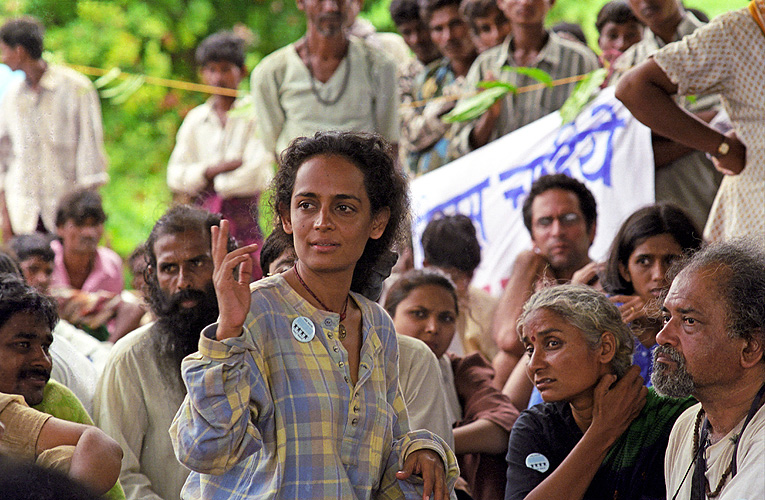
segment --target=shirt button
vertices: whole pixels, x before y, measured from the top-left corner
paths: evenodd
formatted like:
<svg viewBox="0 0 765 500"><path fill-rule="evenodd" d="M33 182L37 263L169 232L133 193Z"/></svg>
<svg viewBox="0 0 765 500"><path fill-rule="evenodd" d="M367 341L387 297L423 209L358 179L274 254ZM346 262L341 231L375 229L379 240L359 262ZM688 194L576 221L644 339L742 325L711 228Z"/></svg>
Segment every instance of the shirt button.
<svg viewBox="0 0 765 500"><path fill-rule="evenodd" d="M335 352L339 352L339 347L335 345L336 346L333 346L334 353Z"/></svg>
<svg viewBox="0 0 765 500"><path fill-rule="evenodd" d="M355 426L358 424L358 419L356 418L354 418L351 422L352 425Z"/></svg>
<svg viewBox="0 0 765 500"><path fill-rule="evenodd" d="M325 326L330 327L334 326L331 318L325 318L324 323Z"/></svg>
<svg viewBox="0 0 765 500"><path fill-rule="evenodd" d="M332 339L333 337L332 333L328 333L327 336L329 339Z"/></svg>
<svg viewBox="0 0 765 500"><path fill-rule="evenodd" d="M344 379L347 384L349 382L349 378L348 376L344 376Z"/></svg>
<svg viewBox="0 0 765 500"><path fill-rule="evenodd" d="M359 413L359 409L360 409L358 405L355 405L353 409L354 413Z"/></svg>
<svg viewBox="0 0 765 500"><path fill-rule="evenodd" d="M344 362L342 362L342 361L338 363L338 366L342 368L345 365Z"/></svg>

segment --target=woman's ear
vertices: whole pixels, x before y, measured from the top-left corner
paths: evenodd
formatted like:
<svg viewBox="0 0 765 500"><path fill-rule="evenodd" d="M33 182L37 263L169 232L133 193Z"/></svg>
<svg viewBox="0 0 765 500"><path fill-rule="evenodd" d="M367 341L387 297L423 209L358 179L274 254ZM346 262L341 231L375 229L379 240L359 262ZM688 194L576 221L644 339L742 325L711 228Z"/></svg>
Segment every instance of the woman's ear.
<svg viewBox="0 0 765 500"><path fill-rule="evenodd" d="M292 234L292 227L290 213L289 209L283 205L279 205L279 217L281 221L282 227L286 234Z"/></svg>
<svg viewBox="0 0 765 500"><path fill-rule="evenodd" d="M389 207L384 207L376 212L373 217L371 222L370 237L372 239L379 239L383 234L386 228L390 218L390 211Z"/></svg>
<svg viewBox="0 0 765 500"><path fill-rule="evenodd" d="M631 283L631 277L628 270L626 266L625 266L620 262L618 265L619 274L626 282Z"/></svg>
<svg viewBox="0 0 765 500"><path fill-rule="evenodd" d="M616 352L616 340L614 335L610 332L604 332L601 336L601 344L598 349L599 351L599 357L600 361L604 364L610 364L615 356Z"/></svg>

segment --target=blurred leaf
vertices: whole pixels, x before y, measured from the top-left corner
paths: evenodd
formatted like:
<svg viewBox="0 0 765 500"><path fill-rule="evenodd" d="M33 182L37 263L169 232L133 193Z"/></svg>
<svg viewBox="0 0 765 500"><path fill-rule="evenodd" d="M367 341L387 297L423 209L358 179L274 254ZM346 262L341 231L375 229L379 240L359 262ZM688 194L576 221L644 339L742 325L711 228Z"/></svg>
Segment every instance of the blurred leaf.
<svg viewBox="0 0 765 500"><path fill-rule="evenodd" d="M503 66L502 69L504 71L508 71L517 73L523 75L527 76L541 83L544 83L547 87L552 87L553 80L550 74L538 68L525 67Z"/></svg>
<svg viewBox="0 0 765 500"><path fill-rule="evenodd" d="M486 80L487 81L481 81L476 85L480 88L486 89L498 87L507 88L509 92L516 93L517 87L513 85L506 82Z"/></svg>
<svg viewBox="0 0 765 500"><path fill-rule="evenodd" d="M125 102L129 98L145 83L145 78L142 74L138 76L134 77L130 80L130 85L125 88L121 93L117 95L112 98L112 104L121 104Z"/></svg>
<svg viewBox="0 0 765 500"><path fill-rule="evenodd" d="M94 81L94 85L98 90L106 86L112 82L122 74L122 72L119 68L115 67L110 70L105 74L100 77Z"/></svg>
<svg viewBox="0 0 765 500"><path fill-rule="evenodd" d="M605 80L609 71L604 68L599 68L587 74L587 76L577 84L574 90L561 107L560 112L563 124L573 121L594 96L595 92Z"/></svg>
<svg viewBox="0 0 765 500"><path fill-rule="evenodd" d="M504 86L496 86L487 89L475 95L463 99L448 113L441 118L444 122L451 123L469 121L479 117L493 105L497 101L505 96L510 90Z"/></svg>
<svg viewBox="0 0 765 500"><path fill-rule="evenodd" d="M685 96L686 101L690 104L695 104L697 101L698 97L695 95L689 95Z"/></svg>

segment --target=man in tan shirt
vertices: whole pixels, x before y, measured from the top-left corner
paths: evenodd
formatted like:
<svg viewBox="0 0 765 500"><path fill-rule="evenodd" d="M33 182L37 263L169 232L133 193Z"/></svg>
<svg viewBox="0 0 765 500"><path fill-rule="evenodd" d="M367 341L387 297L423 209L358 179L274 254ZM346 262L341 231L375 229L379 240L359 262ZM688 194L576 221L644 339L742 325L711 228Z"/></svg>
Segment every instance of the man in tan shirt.
<svg viewBox="0 0 765 500"><path fill-rule="evenodd" d="M7 21L0 29L0 50L3 62L13 70L23 70L26 79L14 82L9 86L0 104L0 214L2 218L3 241L8 241L15 234L30 233L36 231L55 232L55 212L62 197L75 189L92 188L105 184L107 180L99 99L93 85L86 77L64 66L50 65L42 59L43 41L43 27L35 18L26 17Z"/></svg>

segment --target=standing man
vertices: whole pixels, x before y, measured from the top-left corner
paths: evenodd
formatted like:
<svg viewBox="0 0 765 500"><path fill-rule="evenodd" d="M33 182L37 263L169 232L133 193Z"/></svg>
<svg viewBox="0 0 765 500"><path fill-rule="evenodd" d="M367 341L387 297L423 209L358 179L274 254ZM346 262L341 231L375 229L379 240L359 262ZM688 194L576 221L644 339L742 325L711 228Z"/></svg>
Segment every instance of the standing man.
<svg viewBox="0 0 765 500"><path fill-rule="evenodd" d="M587 73L598 68L597 58L587 46L564 39L544 28L545 17L555 0L498 0L498 5L511 23L511 32L503 44L483 52L476 60L467 77L466 88L475 89L479 81L498 79L519 87L539 83L528 77L508 70L504 67L531 67L543 70L555 80ZM457 158L544 116L559 109L574 89L575 82L517 94L509 93L476 120L465 124L455 124L456 135L452 155Z"/></svg>
<svg viewBox="0 0 765 500"><path fill-rule="evenodd" d="M3 240L8 242L14 234L30 233L35 231L54 232L56 210L62 197L76 189L91 189L105 184L107 179L99 98L91 82L84 76L66 67L47 64L42 58L44 28L35 18L25 17L6 22L0 29L0 49L4 63L14 70L22 70L27 78L11 83L0 104L0 200Z"/></svg>
<svg viewBox="0 0 765 500"><path fill-rule="evenodd" d="M659 346L654 353L653 385L660 394L676 397L694 396L700 403L685 411L676 422L670 436L665 459L665 475L668 498L698 499L715 498L720 500L765 498L765 479L762 474L765 461L765 329L765 250L761 240L735 241L711 244L691 257L673 281L663 305L664 325L656 339Z"/></svg>
<svg viewBox="0 0 765 500"><path fill-rule="evenodd" d="M298 41L274 52L262 60L252 73L251 84L260 137L268 151L278 154L296 137L313 135L320 130L347 130L377 132L394 145L398 143L399 125L396 63L381 51L354 37L349 37L344 29L350 12L349 0L297 0L297 7L306 14L307 24L305 35Z"/></svg>
<svg viewBox="0 0 765 500"><path fill-rule="evenodd" d="M655 133L652 137L655 166L655 198L657 202L671 202L683 208L699 228L704 228L713 202L722 180L722 174L717 171L704 152L690 148ZM642 40L631 47L614 62L617 77L646 60L667 44L680 40L705 24L684 8L678 0L629 0L629 4L636 17L646 26ZM689 112L708 123L716 116L720 98L715 93L691 100L681 96L675 97L675 102Z"/></svg>
<svg viewBox="0 0 765 500"><path fill-rule="evenodd" d="M414 90L414 100L424 103L416 109L417 119L410 121L405 131L407 142L412 145L412 150L407 156L407 163L410 173L419 175L435 169L449 162L448 150L451 139L450 126L440 118L452 109L456 103L456 97L462 93L466 75L477 55L477 51L470 36L469 24L459 11L460 0L423 0L420 4L420 14L430 31L431 38L443 57L436 60L425 67L415 81ZM455 99L438 99L451 96Z"/></svg>
<svg viewBox="0 0 765 500"><path fill-rule="evenodd" d="M196 351L200 332L207 325L215 322L218 315L217 301L212 281L213 265L211 255L210 227L220 224L220 217L204 210L182 205L172 208L157 221L146 243L148 255L147 281L148 299L157 320L130 333L114 346L98 384L94 401L94 419L97 425L118 442L124 451L120 478L128 500L177 500L189 471L175 459L168 431L170 424L186 393L180 374L181 361L187 355ZM232 238L229 243L229 250L233 250L236 246Z"/></svg>
<svg viewBox="0 0 765 500"><path fill-rule="evenodd" d="M260 195L267 187L273 175L274 158L258 138L255 131L256 121L254 113L241 114L244 108L252 105L249 98L238 99L234 96L215 94L206 102L190 111L179 129L175 147L168 163L167 176L168 185L173 191L193 197L195 203L229 220L232 236L243 245L255 243L262 245L263 239L258 220L258 204ZM235 90L246 75L244 41L231 32L220 32L205 38L196 50L196 62L200 68L203 82L208 85ZM262 277L257 264L252 271L254 280ZM253 255L254 261L258 262L259 249ZM239 110L239 115L229 112Z"/></svg>
<svg viewBox="0 0 765 500"><path fill-rule="evenodd" d="M499 303L494 320L494 334L500 351L494 359L494 366L497 373L495 381L501 388L525 350L518 337L516 324L526 300L538 289L548 284L560 284L574 281L586 284L595 273L595 264L591 264L588 252L594 240L596 229L597 208L594 197L584 184L563 174L544 175L535 181L523 205L522 211L525 226L530 232L533 248L520 253L515 260L509 279ZM575 272L582 270L576 277Z"/></svg>

